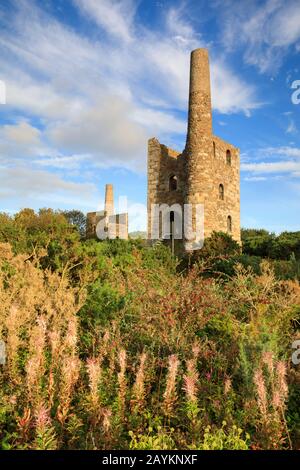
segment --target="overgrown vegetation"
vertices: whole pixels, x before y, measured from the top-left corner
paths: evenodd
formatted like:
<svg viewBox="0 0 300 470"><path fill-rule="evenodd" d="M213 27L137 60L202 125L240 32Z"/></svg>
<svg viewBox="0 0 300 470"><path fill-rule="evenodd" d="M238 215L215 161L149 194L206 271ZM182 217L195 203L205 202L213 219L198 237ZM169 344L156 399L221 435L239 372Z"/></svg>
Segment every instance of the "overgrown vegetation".
<svg viewBox="0 0 300 470"><path fill-rule="evenodd" d="M300 290L298 279L283 280L274 270L277 264L259 258L253 263L253 253L241 254L239 247L226 234L214 234L198 256L181 263L160 243L150 247L142 240L87 241L79 237L81 218L74 214L67 219L65 214L44 209L38 214L25 209L15 216L0 215L0 338L5 342L7 355L6 364L0 366L0 428L2 449L277 449L300 448L299 369L291 364L291 344L299 338Z"/></svg>
<svg viewBox="0 0 300 470"><path fill-rule="evenodd" d="M272 264L277 277L285 279L300 279L300 232L283 232L278 235L276 235L265 230L243 229L242 233L243 253L257 265L260 263L261 259L269 259Z"/></svg>

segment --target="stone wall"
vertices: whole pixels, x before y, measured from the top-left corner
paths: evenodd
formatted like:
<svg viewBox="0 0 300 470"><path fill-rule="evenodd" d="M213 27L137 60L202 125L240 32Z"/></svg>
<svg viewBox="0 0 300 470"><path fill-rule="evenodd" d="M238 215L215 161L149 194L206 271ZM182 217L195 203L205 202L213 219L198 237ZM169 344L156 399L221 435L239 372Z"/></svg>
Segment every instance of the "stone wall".
<svg viewBox="0 0 300 470"><path fill-rule="evenodd" d="M184 156L178 152L160 144L158 140L154 138L148 141L148 229L149 237L150 239L151 225L151 210L152 204L167 204L169 205L178 204L182 206L184 202L184 194L186 182L185 175L185 167ZM177 178L177 189L171 191L169 187L170 183L170 179L174 176Z"/></svg>
<svg viewBox="0 0 300 470"><path fill-rule="evenodd" d="M221 139L213 135L213 143L215 143L215 153L213 149L212 173L213 187L213 195L212 197L215 202L215 209L213 213L211 223L207 225L209 233L213 230L227 232L227 219L230 215L232 219L232 235L234 239L240 243L241 239L240 220L240 154L239 149ZM224 198L222 201L219 196L219 187L221 183L224 188ZM228 149L231 153L231 164L228 165L226 155Z"/></svg>

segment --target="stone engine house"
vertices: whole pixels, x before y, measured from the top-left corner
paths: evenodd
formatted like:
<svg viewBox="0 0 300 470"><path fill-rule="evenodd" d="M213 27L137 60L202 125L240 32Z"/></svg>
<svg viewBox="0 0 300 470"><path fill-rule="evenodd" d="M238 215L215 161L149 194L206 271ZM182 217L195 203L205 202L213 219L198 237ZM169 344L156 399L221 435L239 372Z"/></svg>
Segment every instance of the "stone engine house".
<svg viewBox="0 0 300 470"><path fill-rule="evenodd" d="M168 215L170 219L168 234L163 229L162 216L157 223L153 214L153 204L164 204L175 207L180 207L183 215L184 211L184 205L189 204L192 209L192 215L191 219L192 229L196 231L195 210L196 204L204 204L204 238L209 237L213 231L220 231L230 233L235 240L240 242L240 168L239 149L213 134L209 60L207 49L196 49L191 53L190 68L190 81L187 137L185 149L181 152L176 151L162 144L155 138L149 139L148 145L148 239L152 238L154 225L158 223L159 238L171 240L173 248L189 250L191 245L185 240L177 240L173 228L174 212L169 210ZM184 227L184 214L181 222Z"/></svg>
<svg viewBox="0 0 300 470"><path fill-rule="evenodd" d="M109 239L119 238L128 239L128 213L118 214L114 214L114 205L113 184L106 184L105 191L105 205L104 210L96 212L87 213L86 238L100 238L97 234L97 226L101 234L100 239L111 238Z"/></svg>

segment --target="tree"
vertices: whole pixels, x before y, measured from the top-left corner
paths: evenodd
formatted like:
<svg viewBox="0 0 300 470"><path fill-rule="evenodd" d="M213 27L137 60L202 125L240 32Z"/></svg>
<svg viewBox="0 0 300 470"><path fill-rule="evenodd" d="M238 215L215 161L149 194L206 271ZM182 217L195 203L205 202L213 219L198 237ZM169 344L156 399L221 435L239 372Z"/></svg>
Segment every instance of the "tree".
<svg viewBox="0 0 300 470"><path fill-rule="evenodd" d="M86 231L86 216L80 211L75 209L73 210L63 211L62 213L70 224L76 227L82 238L83 236L84 238Z"/></svg>
<svg viewBox="0 0 300 470"><path fill-rule="evenodd" d="M241 253L241 249L238 243L233 239L231 235L223 232L213 232L210 237L206 238L202 250L199 250L198 254L200 258L206 258L211 257L209 258L220 257L230 257Z"/></svg>
<svg viewBox="0 0 300 470"><path fill-rule="evenodd" d="M262 229L242 229L241 233L243 252L244 254L263 257L270 257L270 255L274 249L274 242L276 237L274 233L271 233L266 230Z"/></svg>

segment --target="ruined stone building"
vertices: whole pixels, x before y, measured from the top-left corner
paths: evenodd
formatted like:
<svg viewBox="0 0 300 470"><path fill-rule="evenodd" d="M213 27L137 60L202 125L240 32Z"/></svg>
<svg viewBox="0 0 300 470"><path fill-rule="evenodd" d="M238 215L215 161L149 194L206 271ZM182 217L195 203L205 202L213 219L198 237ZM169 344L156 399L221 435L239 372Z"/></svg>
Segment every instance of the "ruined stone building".
<svg viewBox="0 0 300 470"><path fill-rule="evenodd" d="M118 214L114 214L114 207L113 184L106 184L105 197L105 206L103 211L91 212L87 214L87 221L86 234L87 238L95 238L104 239L108 238L112 239L117 238L128 239L128 213Z"/></svg>
<svg viewBox="0 0 300 470"><path fill-rule="evenodd" d="M169 148L162 144L155 138L148 140L148 238L152 239L154 225L158 223L159 237L173 240L177 238L173 230L174 213L178 207L183 211L184 205L189 204L192 209L192 215L191 219L192 229L196 231L195 222L195 205L204 204L204 238L208 237L214 231L221 231L230 233L235 240L240 242L240 170L239 149L221 139L213 134L212 125L212 115L209 62L207 49L196 49L191 53L190 70L190 81L187 138L184 150L179 152ZM154 217L152 208L154 204L166 204L172 206L172 210L166 214L170 219L169 229L164 230L162 220ZM190 244L178 239L176 243L186 250L192 249ZM183 214L182 219L183 227L185 222Z"/></svg>

